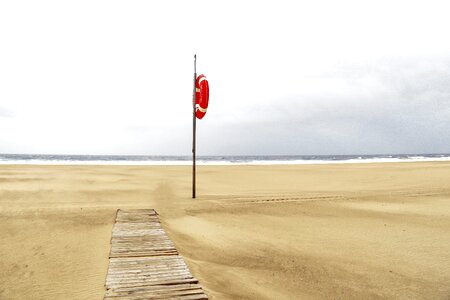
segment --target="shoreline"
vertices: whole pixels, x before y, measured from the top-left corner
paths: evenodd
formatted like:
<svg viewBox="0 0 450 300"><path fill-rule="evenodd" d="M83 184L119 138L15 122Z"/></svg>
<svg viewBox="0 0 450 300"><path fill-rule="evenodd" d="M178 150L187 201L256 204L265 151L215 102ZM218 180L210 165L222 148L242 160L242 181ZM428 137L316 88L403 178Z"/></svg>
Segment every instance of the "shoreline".
<svg viewBox="0 0 450 300"><path fill-rule="evenodd" d="M222 161L207 161L197 160L195 165L204 166L259 166L257 165L265 166L280 165L278 166L299 165L322 165L345 164L361 164L394 163L409 163L432 162L450 162L450 157L444 157L442 158L429 158L407 159L390 158L382 159L364 159L336 160L332 161L328 160L300 160L290 161L284 160L276 161L272 160L262 161L238 162ZM0 161L0 166L30 165L31 166L188 166L192 165L192 161L75 161L71 162L65 161L35 161L31 162L27 161L22 162L20 161L16 162Z"/></svg>

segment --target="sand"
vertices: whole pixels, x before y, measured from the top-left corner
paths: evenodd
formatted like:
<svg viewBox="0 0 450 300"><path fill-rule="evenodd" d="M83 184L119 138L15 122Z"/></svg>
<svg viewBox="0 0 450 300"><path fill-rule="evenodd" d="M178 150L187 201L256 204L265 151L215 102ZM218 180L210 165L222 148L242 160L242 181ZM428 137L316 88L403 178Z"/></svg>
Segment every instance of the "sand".
<svg viewBox="0 0 450 300"><path fill-rule="evenodd" d="M198 199L191 199L190 167L177 166L0 166L0 299L102 299L107 268L110 236L117 208L153 208L158 211L164 227L182 255L211 298L216 299L450 299L450 162L423 162L417 163L350 164L279 166L198 166Z"/></svg>

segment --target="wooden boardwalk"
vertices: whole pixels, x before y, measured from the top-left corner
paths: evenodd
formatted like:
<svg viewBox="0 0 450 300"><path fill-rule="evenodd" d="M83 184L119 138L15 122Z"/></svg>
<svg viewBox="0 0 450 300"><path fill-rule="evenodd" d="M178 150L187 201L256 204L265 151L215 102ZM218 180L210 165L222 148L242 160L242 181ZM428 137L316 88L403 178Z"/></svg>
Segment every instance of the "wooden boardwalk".
<svg viewBox="0 0 450 300"><path fill-rule="evenodd" d="M138 209L134 210L118 210L112 234L108 274L106 280L106 290L104 298L109 300L116 299L136 300L141 299L208 299L197 279L193 277L183 259L178 253L174 245L161 226L156 212L152 209Z"/></svg>

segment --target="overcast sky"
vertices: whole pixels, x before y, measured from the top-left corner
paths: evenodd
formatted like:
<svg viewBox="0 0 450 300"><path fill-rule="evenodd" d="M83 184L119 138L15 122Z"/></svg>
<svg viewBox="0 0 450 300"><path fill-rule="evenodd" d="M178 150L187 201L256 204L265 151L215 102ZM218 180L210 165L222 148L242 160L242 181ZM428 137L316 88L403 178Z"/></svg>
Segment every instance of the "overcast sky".
<svg viewBox="0 0 450 300"><path fill-rule="evenodd" d="M90 1L0 1L0 153L99 154L186 155L191 154L193 55L198 55L197 71L208 76L210 87L210 104L205 119L198 121L198 155L435 153L450 152L450 74L449 3L432 1L185 1Z"/></svg>

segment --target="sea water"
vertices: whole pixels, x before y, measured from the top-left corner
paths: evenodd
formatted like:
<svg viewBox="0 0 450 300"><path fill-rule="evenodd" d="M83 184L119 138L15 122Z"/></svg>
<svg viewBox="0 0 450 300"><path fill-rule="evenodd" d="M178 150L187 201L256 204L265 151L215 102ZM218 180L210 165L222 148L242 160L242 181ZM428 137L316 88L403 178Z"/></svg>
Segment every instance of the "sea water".
<svg viewBox="0 0 450 300"><path fill-rule="evenodd" d="M197 156L197 164L202 165L266 165L289 164L319 164L342 163L370 163L393 162L430 161L450 161L450 153L444 153L442 154L400 154L378 155L247 155L231 156L227 155L221 156ZM65 155L21 154L0 154L0 164L12 164L65 165L188 165L192 164L192 156L125 155Z"/></svg>

